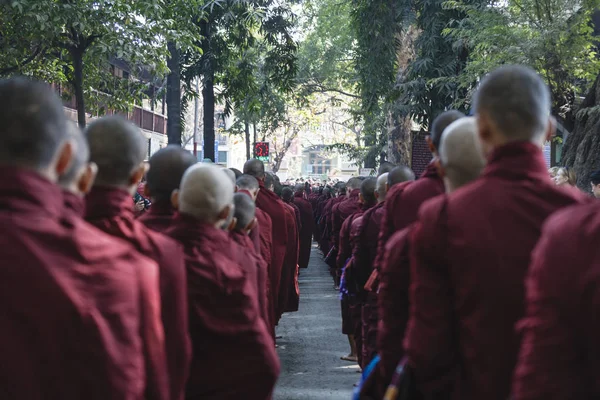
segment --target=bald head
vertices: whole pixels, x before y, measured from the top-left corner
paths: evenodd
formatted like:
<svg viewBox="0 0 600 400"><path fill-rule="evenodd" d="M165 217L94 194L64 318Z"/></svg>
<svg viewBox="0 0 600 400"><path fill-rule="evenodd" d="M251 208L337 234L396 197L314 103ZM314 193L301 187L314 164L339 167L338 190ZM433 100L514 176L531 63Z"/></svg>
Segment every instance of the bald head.
<svg viewBox="0 0 600 400"><path fill-rule="evenodd" d="M550 91L540 76L530 68L522 66L504 66L494 71L483 79L473 99L475 113L479 121L480 134L485 136L488 132L494 132L502 136L505 141L526 141L541 142L545 137L548 127L551 104Z"/></svg>
<svg viewBox="0 0 600 400"><path fill-rule="evenodd" d="M257 159L249 159L244 165L243 170L244 174L247 174L261 180L265 178L265 167L263 162Z"/></svg>
<svg viewBox="0 0 600 400"><path fill-rule="evenodd" d="M0 164L29 168L38 171L54 182L63 171L55 171L59 155L67 139L67 122L61 101L53 90L46 84L29 80L24 78L12 78L0 81L0 96L2 103L0 110Z"/></svg>
<svg viewBox="0 0 600 400"><path fill-rule="evenodd" d="M275 181L273 174L267 172L267 173L264 174L264 182L265 188L267 188L269 190L274 191L274 187Z"/></svg>
<svg viewBox="0 0 600 400"><path fill-rule="evenodd" d="M155 153L149 160L150 168L147 175L146 189L154 201L168 201L174 190L178 189L183 175L186 170L197 162L196 159L192 153L175 145L170 145Z"/></svg>
<svg viewBox="0 0 600 400"><path fill-rule="evenodd" d="M388 173L393 169L395 168L395 164L388 162L382 162L378 170L378 174L376 175L380 176L383 174Z"/></svg>
<svg viewBox="0 0 600 400"><path fill-rule="evenodd" d="M388 177L389 173L385 173L380 175L377 179L375 193L378 202L381 202L385 200L387 193L387 189Z"/></svg>
<svg viewBox="0 0 600 400"><path fill-rule="evenodd" d="M129 187L137 183L133 177L142 168L147 151L147 140L138 128L132 123L119 116L109 116L98 119L87 126L85 133L90 149L90 160L98 166L98 175L96 181L98 185Z"/></svg>
<svg viewBox="0 0 600 400"><path fill-rule="evenodd" d="M235 168L229 168L234 174L235 176L236 181L242 174L243 173L239 170Z"/></svg>
<svg viewBox="0 0 600 400"><path fill-rule="evenodd" d="M233 204L234 187L231 181L223 171L222 169L211 164L200 163L189 168L184 174L181 183L178 197L179 209L181 213L193 216L203 222L218 225L228 218Z"/></svg>
<svg viewBox="0 0 600 400"><path fill-rule="evenodd" d="M415 174L411 169L406 166L402 166L395 167L388 175L388 189L395 185L403 182L415 180Z"/></svg>
<svg viewBox="0 0 600 400"><path fill-rule="evenodd" d="M468 183L476 179L481 173L485 164L477 133L477 124L475 118L471 117L467 117L457 121L452 124L444 131L442 143L440 150L440 162L444 172L447 191L451 192Z"/></svg>
<svg viewBox="0 0 600 400"><path fill-rule="evenodd" d="M306 189L305 185L301 184L297 184L294 188L294 192L297 193L303 193L307 190Z"/></svg>
<svg viewBox="0 0 600 400"><path fill-rule="evenodd" d="M465 116L463 113L456 110L450 110L442 113L437 116L434 120L431 127L430 132L430 137L433 145L435 149L435 151L439 151L439 149L442 138L443 131L452 123L457 120Z"/></svg>
<svg viewBox="0 0 600 400"><path fill-rule="evenodd" d="M370 206L374 205L377 201L375 194L376 187L377 183L377 178L373 177L368 177L361 182L360 191L361 196L364 204Z"/></svg>
<svg viewBox="0 0 600 400"><path fill-rule="evenodd" d="M237 188L241 190L256 191L259 189L259 185L258 180L254 177L250 175L246 174L243 174L237 179L236 184Z"/></svg>
<svg viewBox="0 0 600 400"><path fill-rule="evenodd" d="M234 215L237 221L236 222L235 230L240 231L247 230L250 226L254 220L255 216L255 211L256 207L254 202L248 195L241 193L234 193Z"/></svg>
<svg viewBox="0 0 600 400"><path fill-rule="evenodd" d="M287 202L288 203L292 202L294 195L294 194L293 190L289 187L283 187L282 190L281 196L283 201Z"/></svg>
<svg viewBox="0 0 600 400"><path fill-rule="evenodd" d="M224 168L223 171L228 177L232 182L235 186L236 183L236 180L235 173L229 169Z"/></svg>
<svg viewBox="0 0 600 400"><path fill-rule="evenodd" d="M362 179L359 177L351 177L346 184L346 186L347 190L351 191L353 190L360 189L362 183Z"/></svg>

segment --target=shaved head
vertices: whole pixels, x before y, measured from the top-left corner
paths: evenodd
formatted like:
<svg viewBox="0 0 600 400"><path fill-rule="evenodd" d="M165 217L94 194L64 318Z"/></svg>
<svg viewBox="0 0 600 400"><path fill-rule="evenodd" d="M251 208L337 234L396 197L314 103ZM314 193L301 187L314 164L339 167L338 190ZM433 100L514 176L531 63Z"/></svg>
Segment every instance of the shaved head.
<svg viewBox="0 0 600 400"><path fill-rule="evenodd" d="M264 183L265 187L269 190L274 191L274 187L275 181L273 174L269 173L265 173L264 178Z"/></svg>
<svg viewBox="0 0 600 400"><path fill-rule="evenodd" d="M87 126L85 133L90 149L90 160L98 165L98 174L96 180L97 185L118 186L132 186L131 177L142 164L147 154L147 140L143 135L140 129L130 122L119 116L109 116L98 119Z"/></svg>
<svg viewBox="0 0 600 400"><path fill-rule="evenodd" d="M2 103L0 110L0 164L29 168L33 169L56 181L58 177L56 171L51 171L55 166L60 152L67 139L67 120L64 114L62 103L54 91L46 84L22 78L13 78L0 81L0 96Z"/></svg>
<svg viewBox="0 0 600 400"><path fill-rule="evenodd" d="M378 174L377 175L379 176L386 173L390 172L394 167L395 169L395 164L388 162L382 162L378 170Z"/></svg>
<svg viewBox="0 0 600 400"><path fill-rule="evenodd" d="M368 177L362 181L360 188L362 198L365 204L372 205L376 203L377 199L375 193L377 182L377 178L373 177Z"/></svg>
<svg viewBox="0 0 600 400"><path fill-rule="evenodd" d="M74 148L72 161L68 168L62 176L60 176L58 182L61 187L72 192L77 190L73 190L77 183L81 174L88 163L90 155L89 147L86 139L83 133L76 124L69 122L67 131L69 139L73 142Z"/></svg>
<svg viewBox="0 0 600 400"><path fill-rule="evenodd" d="M334 187L336 191L336 193L340 196L345 195L347 190L346 183L342 182L337 182Z"/></svg>
<svg viewBox="0 0 600 400"><path fill-rule="evenodd" d="M467 117L459 120L452 124L444 131L442 145L440 149L440 163L444 169L447 191L450 192L476 179L481 173L485 165L485 161L482 152L477 133L477 124L475 118L471 117Z"/></svg>
<svg viewBox="0 0 600 400"><path fill-rule="evenodd" d="M221 168L211 164L199 163L189 168L184 174L180 186L180 190L178 198L180 212L186 214L193 216L206 223L215 224L219 224L230 215L223 215L224 210L230 210L233 206L233 200L234 188L231 181Z"/></svg>
<svg viewBox="0 0 600 400"><path fill-rule="evenodd" d="M294 196L294 194L293 190L289 187L284 187L282 190L281 196L284 201L289 203L290 202L291 202Z"/></svg>
<svg viewBox="0 0 600 400"><path fill-rule="evenodd" d="M242 174L243 173L239 170L235 168L229 168L235 175L235 179L237 180Z"/></svg>
<svg viewBox="0 0 600 400"><path fill-rule="evenodd" d="M265 178L265 167L263 162L257 159L249 159L244 165L243 170L244 174L247 174L261 180Z"/></svg>
<svg viewBox="0 0 600 400"><path fill-rule="evenodd" d="M175 145L170 145L155 153L149 160L150 169L147 174L147 178L146 187L154 201L160 200L165 201L169 200L173 191L178 189L183 175L186 170L197 162L196 159L192 153Z"/></svg>
<svg viewBox="0 0 600 400"><path fill-rule="evenodd" d="M304 184L299 184L294 187L294 191L297 193L304 193L306 189Z"/></svg>
<svg viewBox="0 0 600 400"><path fill-rule="evenodd" d="M488 124L508 141L539 141L544 138L548 128L551 104L550 91L540 76L530 68L522 66L505 66L497 69L484 78L474 96L474 109L477 117L487 128Z"/></svg>
<svg viewBox="0 0 600 400"><path fill-rule="evenodd" d="M346 188L351 191L353 190L360 189L362 182L363 179L360 177L351 177L346 184Z"/></svg>
<svg viewBox="0 0 600 400"><path fill-rule="evenodd" d="M377 178L376 189L375 188L376 195L378 202L381 202L385 200L387 193L387 189L388 177L389 173L384 173Z"/></svg>
<svg viewBox="0 0 600 400"><path fill-rule="evenodd" d="M415 180L415 174L411 169L406 166L401 166L394 168L388 175L388 189L399 183Z"/></svg>
<svg viewBox="0 0 600 400"><path fill-rule="evenodd" d="M463 113L456 110L450 110L442 113L437 116L434 120L431 127L430 132L430 136L432 143L436 150L439 150L443 132L450 124L459 119L465 117Z"/></svg>
<svg viewBox="0 0 600 400"><path fill-rule="evenodd" d="M232 182L235 186L236 183L236 180L235 173L229 169L223 169L223 171L228 177Z"/></svg>
<svg viewBox="0 0 600 400"><path fill-rule="evenodd" d="M237 220L235 230L240 231L246 229L253 221L255 217L255 213L256 207L254 201L250 197L245 194L241 193L234 193L234 209L235 207L234 215Z"/></svg>
<svg viewBox="0 0 600 400"><path fill-rule="evenodd" d="M237 185L238 189L243 190L254 191L259 189L259 184L258 180L254 177L245 173L238 178L236 182L236 187Z"/></svg>

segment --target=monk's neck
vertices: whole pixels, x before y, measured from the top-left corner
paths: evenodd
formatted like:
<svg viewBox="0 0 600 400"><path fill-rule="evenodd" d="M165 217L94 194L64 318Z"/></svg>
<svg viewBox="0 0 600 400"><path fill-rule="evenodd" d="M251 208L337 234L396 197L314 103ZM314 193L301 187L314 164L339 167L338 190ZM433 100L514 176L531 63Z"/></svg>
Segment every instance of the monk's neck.
<svg viewBox="0 0 600 400"><path fill-rule="evenodd" d="M535 179L549 182L550 178L547 172L547 168L543 154L539 146L530 142L512 142L496 148L488 155L488 162L483 174L486 176L494 176L513 180L528 179Z"/></svg>

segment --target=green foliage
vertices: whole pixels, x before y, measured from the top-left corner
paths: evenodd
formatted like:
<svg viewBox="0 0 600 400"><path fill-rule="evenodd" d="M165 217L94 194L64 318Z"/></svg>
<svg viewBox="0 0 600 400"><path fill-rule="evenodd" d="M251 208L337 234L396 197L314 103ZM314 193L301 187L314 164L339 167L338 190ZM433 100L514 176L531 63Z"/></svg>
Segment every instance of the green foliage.
<svg viewBox="0 0 600 400"><path fill-rule="evenodd" d="M507 64L522 64L531 66L544 77L553 95L553 112L565 119L572 111L575 96L583 96L600 71L600 64L596 52L596 41L593 36L593 28L591 24L591 15L600 5L599 0L530 0L486 1L476 4L463 0L452 0L445 3L447 10L455 10L466 14L466 18L452 21L444 31L444 35L455 42L462 43L469 48L469 58L464 72L455 81L461 89L467 90L467 94L456 99L455 106L468 106L470 94L479 78L500 65Z"/></svg>

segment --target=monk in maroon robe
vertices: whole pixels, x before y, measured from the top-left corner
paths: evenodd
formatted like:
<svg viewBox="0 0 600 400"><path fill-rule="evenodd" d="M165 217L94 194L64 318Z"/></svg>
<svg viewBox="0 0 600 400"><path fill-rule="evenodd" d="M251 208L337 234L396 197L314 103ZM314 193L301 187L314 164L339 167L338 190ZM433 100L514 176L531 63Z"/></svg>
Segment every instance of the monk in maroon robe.
<svg viewBox="0 0 600 400"><path fill-rule="evenodd" d="M359 190L359 210L344 220L339 237L339 249L336 275L341 276L343 273L345 284L341 289L342 295L342 302L341 300L343 333L347 334L352 352L350 356L341 358L347 360L353 359L362 365L362 326L361 311L363 295L358 286L357 272L352 255L354 249L359 238L360 222L364 213L376 204L375 192L376 184L376 179L371 177L362 181Z"/></svg>
<svg viewBox="0 0 600 400"><path fill-rule="evenodd" d="M146 320L159 324L158 293L151 288L158 283L157 266L150 260L135 253L128 244L116 240L85 223L75 212L64 208L62 190L56 183L59 177L67 173L74 153L79 154L77 144L68 137L69 127L65 117L61 101L47 85L20 78L0 81L0 97L6 102L0 110L0 219L4 228L0 236L0 253L3 263L0 273L1 288L0 293L0 351L2 358L0 369L0 392L3 398L36 400L47 399L142 399L146 383L140 331L142 327L140 315L146 312ZM146 295L148 302L140 303L139 298Z"/></svg>
<svg viewBox="0 0 600 400"><path fill-rule="evenodd" d="M518 325L523 335L520 354L514 376L512 397L517 400L554 399L558 400L577 399L594 399L600 397L599 368L597 345L600 330L597 324L600 258L598 251L598 239L600 235L600 203L595 202L584 206L573 207L554 214L544 226L541 239L533 252L532 261L526 282L527 300L526 316Z"/></svg>
<svg viewBox="0 0 600 400"><path fill-rule="evenodd" d="M219 400L236 400L242 398L261 400L269 400L279 372L279 363L268 327L260 315L258 300L245 268L236 260L234 244L220 227L232 211L234 186L221 168L208 164L197 164L186 171L182 180L180 190L174 197L179 211L168 234L184 244L187 274L190 332L194 350L186 392L186 399Z"/></svg>
<svg viewBox="0 0 600 400"><path fill-rule="evenodd" d="M140 221L149 228L158 232L166 232L175 213L171 200L171 197L174 190L178 189L182 177L185 170L197 162L196 158L188 151L183 149L179 146L174 145L170 145L158 151L150 158L149 163L150 168L146 175L147 181L144 190L144 194L153 201L150 209L139 217Z"/></svg>
<svg viewBox="0 0 600 400"><path fill-rule="evenodd" d="M361 205L359 201L361 179L356 177L350 179L345 187L348 191L347 198L333 205L330 218L331 232L330 239L333 249L339 253L341 243L340 242L340 233L343 223L348 217L361 210ZM331 269L331 273L337 286L339 284L339 274L336 274L335 263Z"/></svg>
<svg viewBox="0 0 600 400"><path fill-rule="evenodd" d="M191 356L191 350L188 330L187 299L185 295L186 282L185 267L182 248L176 241L148 228L134 217L130 204L131 197L136 188L136 183L146 171L144 160L147 149L147 143L140 130L131 123L119 117L104 117L88 125L85 132L90 148L90 158L98 167L98 174L93 188L86 198L86 220L104 232L129 242L141 253L156 261L159 266L161 312L165 338L165 347L159 356L165 358L153 373L156 385L165 385L167 398L182 399Z"/></svg>
<svg viewBox="0 0 600 400"><path fill-rule="evenodd" d="M436 117L432 125L430 135L426 137L433 159L417 181L413 183L403 183L411 187L406 189L400 186L394 188L390 186L385 207L383 223L379 234L378 255L375 262L376 268L380 265L386 243L394 233L400 231L416 221L419 209L423 202L444 192L443 182L438 172L438 156L437 152L440 145L440 138L445 128L458 119L464 117L462 113L455 110L449 110ZM408 182L412 181L415 177L407 177L403 167L399 167L390 173L388 180L393 183ZM402 192L402 201L398 200L401 195L397 192Z"/></svg>
<svg viewBox="0 0 600 400"><path fill-rule="evenodd" d="M505 400L510 396L512 374L517 360L519 340L515 325L524 314L524 282L533 249L540 236L542 226L547 217L559 209L580 201L582 194L558 188L550 181L541 148L554 129L550 119L550 93L543 81L533 70L519 66L505 66L491 73L483 80L474 98L474 108L477 118L478 132L488 163L480 179L446 196L441 196L426 203L422 208L411 238L411 264L410 317L405 339L409 367L414 369L419 389L427 398L446 392L454 399L474 399Z"/></svg>
<svg viewBox="0 0 600 400"><path fill-rule="evenodd" d="M277 312L280 308L280 285L285 256L288 244L288 233L285 208L282 202L276 194L266 188L264 182L266 175L264 169L264 164L259 160L253 159L246 162L244 166L244 173L253 176L258 180L260 189L256 201L256 206L270 216L272 224L271 238L272 248L270 276L270 293L273 313L271 317L273 322L278 321Z"/></svg>
<svg viewBox="0 0 600 400"><path fill-rule="evenodd" d="M310 202L304 198L304 187L301 185L297 185L294 195L294 202L299 210L302 223L299 235L300 246L299 251L299 268L307 268L309 263L314 230L314 219L313 208Z"/></svg>
<svg viewBox="0 0 600 400"><path fill-rule="evenodd" d="M269 317L267 321L272 332L273 340L275 340L275 303L272 294L271 284L272 252L272 221L268 214L258 208L255 208L255 214L257 223L255 227L250 231L249 235L258 251L258 253L267 266L267 276L268 276L266 288L267 292L267 308L269 311ZM236 182L236 191L245 193L251 197L256 203L260 187L257 179L249 175L241 175Z"/></svg>
<svg viewBox="0 0 600 400"><path fill-rule="evenodd" d="M292 188L288 187L284 187L282 190L281 199L294 210L295 223L298 233L298 235L301 230L302 226L302 220L299 207L295 204L294 199L294 192Z"/></svg>
<svg viewBox="0 0 600 400"><path fill-rule="evenodd" d="M246 269L249 279L254 282L254 288L257 294L262 318L269 326L269 313L267 283L268 281L268 272L267 265L255 248L249 234L255 227L257 223L255 216L255 212L256 206L250 194L246 192L239 192L234 195L234 210L235 224L229 235L240 247L239 258L241 265Z"/></svg>
<svg viewBox="0 0 600 400"><path fill-rule="evenodd" d="M377 178L376 185L373 195L377 202L375 206L365 211L361 217L353 221L351 231L352 253L354 273L356 281L355 287L357 291L357 297L360 302L361 311L360 322L361 347L357 348L357 352L361 352L360 365L363 370L375 355L376 351L377 311L377 298L376 293L377 289L374 285L367 287L374 270L373 266L377 250L377 239L383 214L383 207L387 191L387 185L388 173L384 173Z"/></svg>

